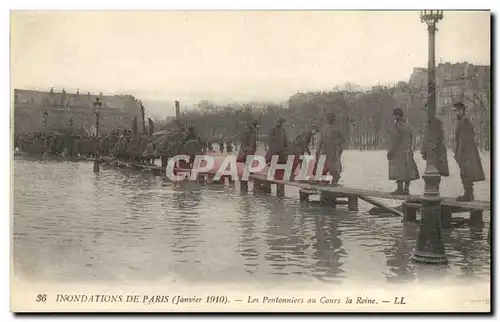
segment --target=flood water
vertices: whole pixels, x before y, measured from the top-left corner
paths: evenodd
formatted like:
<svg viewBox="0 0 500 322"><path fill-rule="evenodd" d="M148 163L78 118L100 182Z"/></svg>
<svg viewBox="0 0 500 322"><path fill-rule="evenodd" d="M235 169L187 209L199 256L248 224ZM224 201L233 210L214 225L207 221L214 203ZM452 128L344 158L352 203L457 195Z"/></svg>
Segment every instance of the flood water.
<svg viewBox="0 0 500 322"><path fill-rule="evenodd" d="M14 275L26 280L59 282L140 281L170 280L192 282L277 282L318 281L326 283L361 282L378 284L435 279L452 282L470 278L481 281L490 281L490 250L487 239L490 214L486 211L484 228L463 227L444 230L443 235L449 266L438 269L415 263L410 260L419 228L415 223L402 223L400 218L387 215L368 214L371 206L360 200L358 212L349 212L340 205L338 209L298 203L298 190L287 187L285 198L252 193L243 196L237 188L189 182L173 183L165 178L143 173L102 167L100 174L93 174L91 163L48 162L15 160L13 164L13 253ZM346 151L343 157L344 171L341 184L369 189L394 190L394 183L387 180L387 162L384 151ZM451 178L443 178L441 188L443 196L456 196L462 193L458 170L452 156L449 156ZM487 181L476 184L476 199L490 200L490 157L488 153L482 155ZM422 193L423 180L412 184L412 193ZM416 162L422 175L425 162L415 153Z"/></svg>

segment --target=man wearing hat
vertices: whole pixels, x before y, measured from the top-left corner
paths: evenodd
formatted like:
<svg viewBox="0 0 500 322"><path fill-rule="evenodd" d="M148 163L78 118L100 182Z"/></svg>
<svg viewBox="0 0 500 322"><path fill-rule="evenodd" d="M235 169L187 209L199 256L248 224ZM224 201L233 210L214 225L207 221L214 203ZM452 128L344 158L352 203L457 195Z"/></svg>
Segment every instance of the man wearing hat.
<svg viewBox="0 0 500 322"><path fill-rule="evenodd" d="M314 169L315 176L318 165L318 162L321 155L325 155L326 157L322 175L330 174L332 177L332 185L337 185L342 171L341 156L344 147L345 139L341 129L336 123L335 125L336 117L333 112L326 114L327 124L321 128L316 145L316 163Z"/></svg>
<svg viewBox="0 0 500 322"><path fill-rule="evenodd" d="M256 120L247 125L247 127L243 133L241 137L241 141L240 150L237 158L237 162L246 162L247 156L250 155L254 155L257 149L257 133L259 128L259 124Z"/></svg>
<svg viewBox="0 0 500 322"><path fill-rule="evenodd" d="M285 124L285 119L281 116L277 121L275 126L272 129L269 135L268 140L268 149L266 153L266 162L269 164L271 161L273 155L278 155L288 146L288 142L285 129L283 127L284 122Z"/></svg>
<svg viewBox="0 0 500 322"><path fill-rule="evenodd" d="M473 126L466 114L466 106L461 102L454 104L453 110L457 110L457 123L455 139L454 157L457 162L460 169L460 174L465 194L457 198L457 201L470 201L474 200L473 189L473 183L479 181L484 181L485 177L478 150L475 140L475 135Z"/></svg>
<svg viewBox="0 0 500 322"><path fill-rule="evenodd" d="M404 120L403 116L403 112L401 108L395 108L392 113L394 117L395 121L389 136L389 148L387 153L387 157L389 161L389 180L395 180L397 184L397 189L392 193L395 194L408 195L409 193L410 182L420 178L418 170L414 160L412 146L412 139L413 137L411 129Z"/></svg>

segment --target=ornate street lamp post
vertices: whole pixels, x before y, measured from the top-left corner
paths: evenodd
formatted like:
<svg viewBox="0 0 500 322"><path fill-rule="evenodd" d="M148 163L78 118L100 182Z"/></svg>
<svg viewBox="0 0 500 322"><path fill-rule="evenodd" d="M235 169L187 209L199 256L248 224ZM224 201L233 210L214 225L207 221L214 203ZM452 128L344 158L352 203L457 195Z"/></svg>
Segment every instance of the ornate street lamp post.
<svg viewBox="0 0 500 322"><path fill-rule="evenodd" d="M433 128L438 125L435 121L436 107L435 68L435 35L437 30L436 26L439 20L443 19L443 10L424 10L420 12L421 21L428 26L429 55L428 60L428 91L427 114L427 137L429 148L426 159L426 168L423 177L425 184L424 193L420 200L422 207L422 213L416 249L414 253L414 260L421 263L438 264L446 264L447 260L441 234L441 200L439 190L439 186L441 179L439 172L436 166L436 149L438 137L434 134L439 132Z"/></svg>
<svg viewBox="0 0 500 322"><path fill-rule="evenodd" d="M102 105L102 103L99 97L96 97L95 101L93 103L95 109L96 121L96 138L99 142L99 127L100 109ZM96 152L96 157L94 163L93 169L94 173L98 173L100 171L99 167L100 151L100 145L99 143L99 147Z"/></svg>
<svg viewBox="0 0 500 322"><path fill-rule="evenodd" d="M100 97L96 97L95 101L93 103L95 109L96 121L96 137L99 138L99 126L100 110L102 103L99 98Z"/></svg>
<svg viewBox="0 0 500 322"><path fill-rule="evenodd" d="M142 123L143 129L143 133L146 133L146 129L145 116L145 109L143 104L142 101L139 101L140 108L141 112Z"/></svg>
<svg viewBox="0 0 500 322"><path fill-rule="evenodd" d="M45 109L43 115L44 116L43 121L44 127L44 131L46 131L47 124L48 118L48 111L49 110Z"/></svg>

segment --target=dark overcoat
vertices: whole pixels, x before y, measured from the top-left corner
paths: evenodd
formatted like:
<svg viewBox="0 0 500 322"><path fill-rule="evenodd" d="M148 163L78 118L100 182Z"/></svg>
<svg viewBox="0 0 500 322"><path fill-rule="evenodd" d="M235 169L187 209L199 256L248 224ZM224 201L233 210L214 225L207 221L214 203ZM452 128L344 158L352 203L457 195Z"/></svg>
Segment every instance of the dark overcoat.
<svg viewBox="0 0 500 322"><path fill-rule="evenodd" d="M334 124L327 124L321 128L319 137L316 143L316 159L318 163L321 154L326 156L324 167L324 172L328 171L333 174L334 173L340 174L342 171L342 167L341 156L344 148L345 138L342 131L340 127Z"/></svg>
<svg viewBox="0 0 500 322"><path fill-rule="evenodd" d="M461 178L465 179L472 182L483 181L485 177L478 149L475 141L475 137L473 125L467 117L463 117L458 121L455 139L455 158L459 166Z"/></svg>
<svg viewBox="0 0 500 322"><path fill-rule="evenodd" d="M404 121L400 120L400 121L395 122L390 132L389 141L388 157L389 161L389 180L406 181L416 180L420 178L418 169L414 160L412 145L412 137L413 137L411 129Z"/></svg>
<svg viewBox="0 0 500 322"><path fill-rule="evenodd" d="M156 139L152 136L150 136L147 143L142 155L145 158L151 159L152 158L156 158L157 156L155 153L157 144Z"/></svg>
<svg viewBox="0 0 500 322"><path fill-rule="evenodd" d="M275 126L271 131L268 140L268 149L266 153L266 162L270 162L273 155L278 155L288 146L288 142L285 129L279 126Z"/></svg>
<svg viewBox="0 0 500 322"><path fill-rule="evenodd" d="M247 127L247 128L243 133L241 139L240 151L239 151L237 159L237 162L246 162L246 159L248 155L254 155L257 149L257 143L256 145L257 137L257 132L255 128L251 127Z"/></svg>

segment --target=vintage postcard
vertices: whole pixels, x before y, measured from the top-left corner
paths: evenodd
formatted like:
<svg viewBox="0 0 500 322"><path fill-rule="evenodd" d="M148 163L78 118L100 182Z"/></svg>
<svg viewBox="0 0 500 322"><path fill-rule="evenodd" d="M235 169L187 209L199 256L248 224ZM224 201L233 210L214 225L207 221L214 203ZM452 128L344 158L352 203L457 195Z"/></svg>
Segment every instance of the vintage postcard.
<svg viewBox="0 0 500 322"><path fill-rule="evenodd" d="M11 109L11 311L20 312L490 312L491 266L491 43L491 11L419 10L405 11L10 11Z"/></svg>

